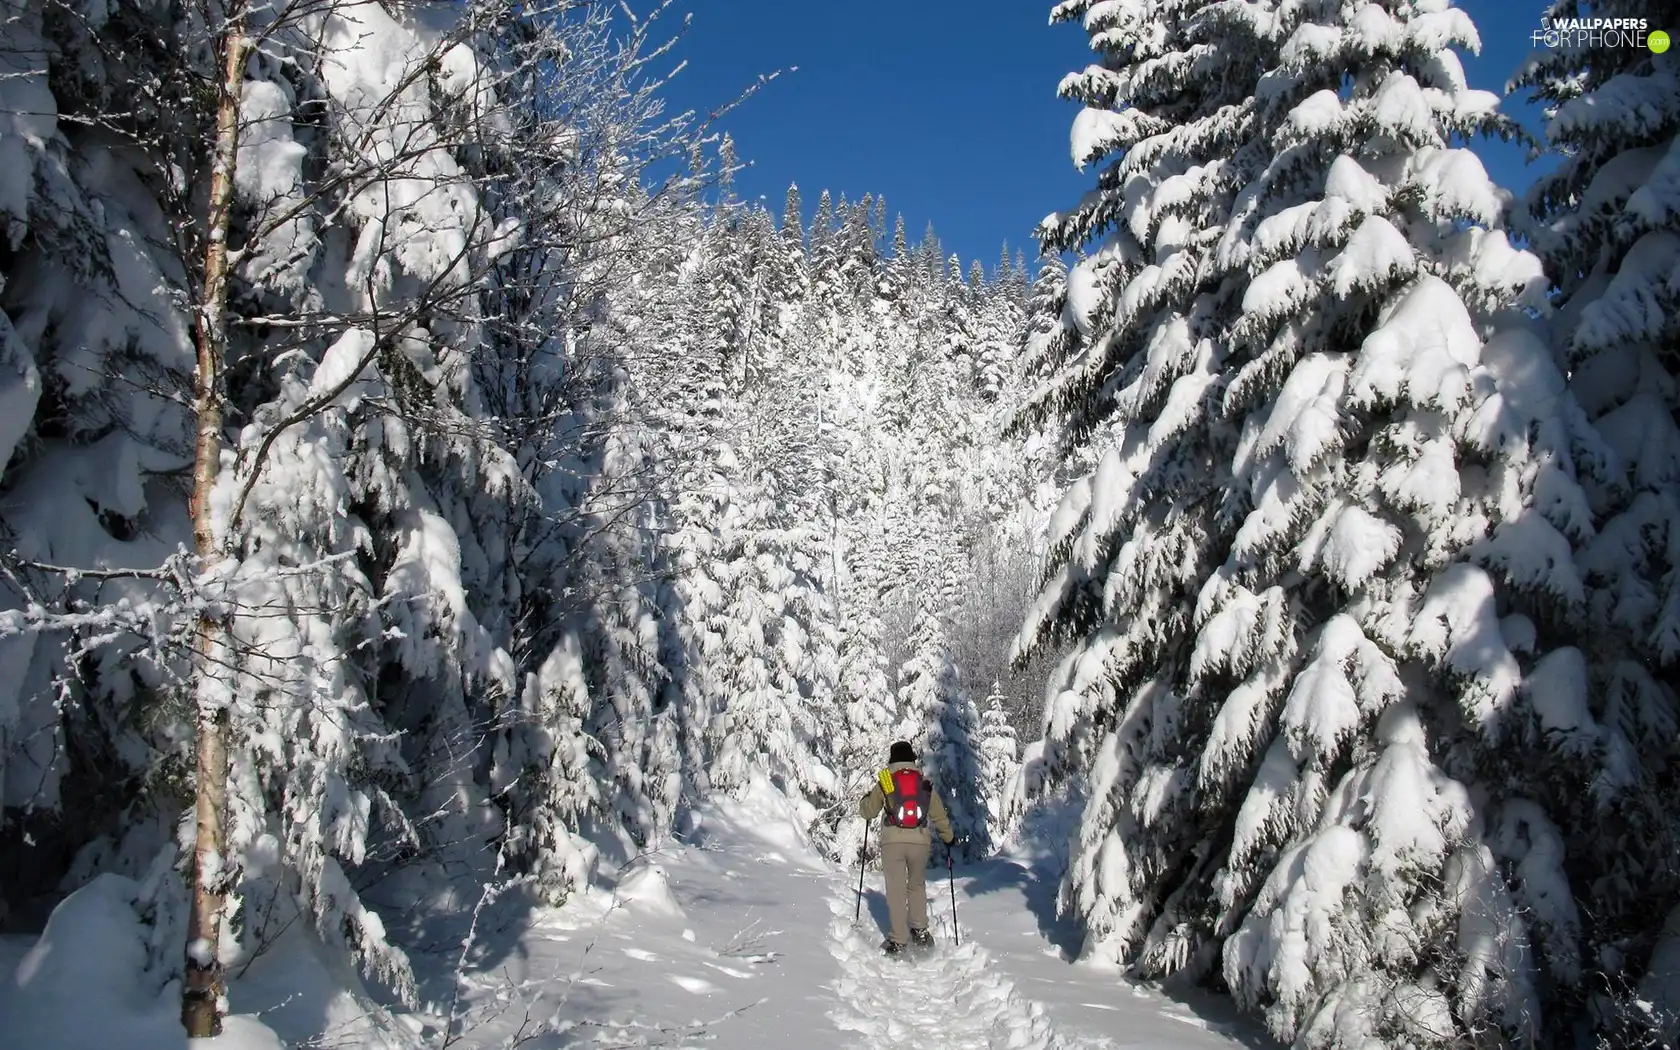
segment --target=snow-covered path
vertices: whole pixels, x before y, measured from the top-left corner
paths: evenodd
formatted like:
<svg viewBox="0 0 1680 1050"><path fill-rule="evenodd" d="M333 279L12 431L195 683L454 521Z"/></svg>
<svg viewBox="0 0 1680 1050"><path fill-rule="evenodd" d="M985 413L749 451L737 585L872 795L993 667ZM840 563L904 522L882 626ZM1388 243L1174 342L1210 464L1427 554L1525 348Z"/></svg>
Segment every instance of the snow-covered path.
<svg viewBox="0 0 1680 1050"><path fill-rule="evenodd" d="M957 1050L1060 1050L1071 1045L1055 1038L1042 1006L1021 999L1010 980L993 966L987 952L972 942L953 946L949 922L934 920L940 942L931 953L907 958L889 958L880 949L881 936L872 910L859 925L854 925L856 889L832 899L831 947L842 969L834 986L840 1001L832 1016L841 1030L858 1034L855 1044L860 1050L889 1046L945 1047Z"/></svg>
<svg viewBox="0 0 1680 1050"><path fill-rule="evenodd" d="M830 941L841 971L833 986L840 1002L831 1015L840 1029L858 1034L842 1046L862 1048L905 1045L947 1047L956 1050L1062 1050L1182 1047L1200 1050L1235 1047L1266 1048L1274 1045L1254 1021L1239 1017L1230 1001L1207 993L1178 1001L1122 980L1110 972L1068 960L1073 931L1054 915L1055 875L1027 855L1013 855L959 868L954 877L961 946L952 944L952 896L946 878L929 873L930 924L939 942L935 953L915 962L886 957L879 949L887 917L878 877L866 880L863 919L855 925L856 883L851 881L831 901ZM905 979L907 967L914 970L913 986L923 989L923 997L894 1010L892 989Z"/></svg>
<svg viewBox="0 0 1680 1050"><path fill-rule="evenodd" d="M951 887L941 871L929 885L935 952L915 959L888 959L879 948L886 916L878 869L868 873L859 923L856 875L818 859L775 813L735 804L706 812L681 842L627 864L619 880L556 910L514 904L482 914L468 972L458 981L453 971L469 913L434 884L431 899L385 897L384 907L410 949L428 1008L410 1014L363 992L356 976L298 925L237 973L229 992L237 1031L273 1031L289 1045L362 1050L435 1050L454 1029L453 1050L554 1050L608 1046L727 1047L733 1050L1105 1050L1138 1047L1210 1050L1271 1045L1253 1023L1234 1020L1229 1002L1213 997L1190 1004L1126 983L1112 973L1067 960L1068 931L1053 916L1055 872L1030 855L1004 857L957 869L955 887L963 944L951 944ZM53 1008L86 995L80 976L141 954L139 928L120 899L89 891L43 948L53 974L13 997L0 980L0 1030L32 1032L28 1050L87 1050L124 1031L128 1050L184 1050L172 991L147 993L132 960L120 964L127 990L92 1011ZM22 972L33 938L0 937L0 977ZM272 1040L239 1037L216 1044L224 1050L274 1050Z"/></svg>
<svg viewBox="0 0 1680 1050"><path fill-rule="evenodd" d="M1253 1024L1236 1020L1228 1002L1212 997L1191 1005L1126 983L1111 973L1066 959L1067 930L1053 918L1054 874L1028 855L998 858L957 870L955 887L963 944L952 944L951 887L942 873L929 880L930 916L939 947L915 959L890 959L879 950L887 911L877 868L867 873L860 921L855 870L841 871L808 853L792 830L749 803L706 812L685 844L668 847L621 884L614 909L602 917L598 901L539 916L480 983L483 993L506 997L508 982L530 989L551 982L545 998L565 1002L564 1015L585 1024L541 1046L637 1045L635 1041L678 1046L720 1045L743 1050L870 1050L912 1046L940 1050L1104 1050L1146 1046L1208 1050L1269 1045ZM466 1042L487 1048L522 1011L515 1010Z"/></svg>

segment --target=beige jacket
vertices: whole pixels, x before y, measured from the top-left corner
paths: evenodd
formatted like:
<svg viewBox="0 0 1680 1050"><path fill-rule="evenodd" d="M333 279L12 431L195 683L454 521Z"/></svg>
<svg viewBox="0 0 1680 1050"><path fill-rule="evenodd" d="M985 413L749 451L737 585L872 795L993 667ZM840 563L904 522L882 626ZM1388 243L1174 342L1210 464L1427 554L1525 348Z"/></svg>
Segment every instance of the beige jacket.
<svg viewBox="0 0 1680 1050"><path fill-rule="evenodd" d="M901 828L883 823L880 835L880 842L931 843L931 831L936 828L942 841L949 845L955 839L954 833L941 797L936 788L932 791L927 822L920 828ZM860 812L865 819L873 821L882 814L887 798L878 782L860 802ZM914 762L891 763L887 768L889 773L907 769L920 769L919 764Z"/></svg>

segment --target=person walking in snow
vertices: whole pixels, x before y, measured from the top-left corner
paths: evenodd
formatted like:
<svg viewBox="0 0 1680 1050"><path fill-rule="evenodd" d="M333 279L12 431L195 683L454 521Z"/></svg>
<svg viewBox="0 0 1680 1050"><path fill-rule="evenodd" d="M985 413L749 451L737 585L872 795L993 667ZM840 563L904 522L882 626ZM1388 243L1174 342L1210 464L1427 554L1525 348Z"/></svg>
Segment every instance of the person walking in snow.
<svg viewBox="0 0 1680 1050"><path fill-rule="evenodd" d="M948 850L956 839L942 799L920 768L913 744L902 740L891 744L887 767L877 774L877 782L861 801L860 812L867 821L882 817L880 844L891 930L882 947L890 955L903 951L911 942L920 947L931 946L925 877L932 846L932 830L937 830Z"/></svg>

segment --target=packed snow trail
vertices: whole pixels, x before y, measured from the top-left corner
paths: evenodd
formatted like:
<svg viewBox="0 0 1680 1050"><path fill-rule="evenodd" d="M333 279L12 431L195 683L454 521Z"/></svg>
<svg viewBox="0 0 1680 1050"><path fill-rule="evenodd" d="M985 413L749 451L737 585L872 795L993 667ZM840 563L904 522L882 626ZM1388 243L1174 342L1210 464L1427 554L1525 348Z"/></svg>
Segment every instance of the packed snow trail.
<svg viewBox="0 0 1680 1050"><path fill-rule="evenodd" d="M1271 1045L1254 1022L1237 1020L1228 999L1176 1000L1123 981L1112 971L1068 960L1072 937L1053 912L1058 862L1020 853L958 868L955 885L963 944L951 945L951 891L943 871L929 872L930 917L937 944L931 954L889 959L879 950L886 913L878 866L866 872L863 919L854 927L858 873L821 860L765 793L710 806L674 841L647 855L621 854L608 864L601 884L558 910L509 901L478 916L470 967L453 973L478 889L470 877L451 890L448 877L415 869L413 878L369 891L411 950L425 1007L409 1013L372 988L300 922L232 973L230 1035L202 1050L279 1050L275 1035L289 1044L349 1050L436 1050L454 1029L454 1050L504 1050L537 1024L541 1031L520 1050L578 1050L607 1046L725 1047L734 1050L1130 1050L1220 1050ZM0 936L0 1032L29 1032L28 1050L85 1050L117 1041L127 1050L183 1050L175 988L143 973L147 932L127 902L133 885L112 877L80 891L43 937ZM87 974L105 975L89 1000Z"/></svg>
<svg viewBox="0 0 1680 1050"><path fill-rule="evenodd" d="M839 1029L857 1033L859 1049L892 1046L940 1047L952 1050L1072 1050L1072 1045L1055 1038L1041 1005L1021 1000L1011 981L992 966L988 953L971 941L955 947L951 942L949 916L929 912L938 942L932 950L889 957L880 949L881 936L872 914L855 926L856 890L852 886L847 894L832 899L831 948L842 969L834 988L842 1000L832 1015ZM936 887L930 882L930 899Z"/></svg>

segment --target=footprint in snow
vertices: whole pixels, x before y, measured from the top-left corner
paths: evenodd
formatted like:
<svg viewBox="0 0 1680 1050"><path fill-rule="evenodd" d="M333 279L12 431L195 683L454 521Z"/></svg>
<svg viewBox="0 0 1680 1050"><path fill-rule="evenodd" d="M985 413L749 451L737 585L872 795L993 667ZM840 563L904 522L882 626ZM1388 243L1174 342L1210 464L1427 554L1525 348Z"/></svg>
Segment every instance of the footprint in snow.
<svg viewBox="0 0 1680 1050"><path fill-rule="evenodd" d="M918 963L915 977L924 994L909 1001L892 1000L892 989L905 972L903 960L886 958L880 951L874 928L854 926L855 901L849 888L831 898L830 950L840 965L840 976L829 986L841 1000L828 1015L839 1028L853 1034L859 1047L875 1050L884 1045L925 1045L957 1050L1083 1050L1091 1044L1064 1039L1053 1030L1045 1006L1025 995L995 967L985 950L967 940L960 946L942 941L936 951Z"/></svg>

